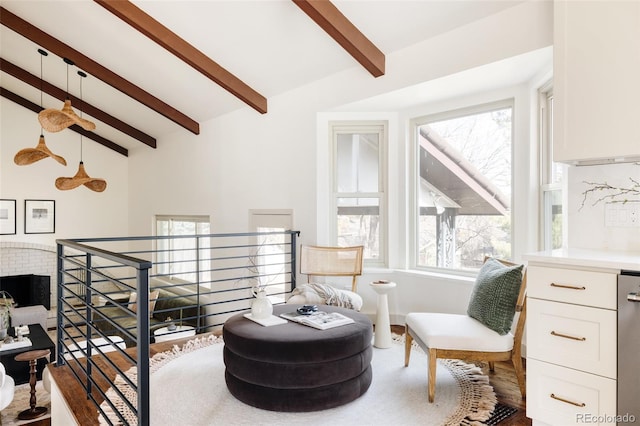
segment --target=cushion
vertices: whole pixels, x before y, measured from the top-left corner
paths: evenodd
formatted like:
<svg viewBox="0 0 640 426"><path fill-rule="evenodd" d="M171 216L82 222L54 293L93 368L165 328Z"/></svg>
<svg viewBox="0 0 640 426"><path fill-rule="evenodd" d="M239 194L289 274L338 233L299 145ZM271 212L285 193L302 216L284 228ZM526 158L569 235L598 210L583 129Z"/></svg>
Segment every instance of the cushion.
<svg viewBox="0 0 640 426"><path fill-rule="evenodd" d="M504 352L512 350L514 342L514 336L510 333L500 335L467 315L461 314L437 313L410 313L406 315L405 321L415 339L422 343L425 347L453 350L459 350L489 352Z"/></svg>
<svg viewBox="0 0 640 426"><path fill-rule="evenodd" d="M149 293L149 314L150 318L153 314L153 311L155 307L156 302L159 296L159 290L156 290ZM128 303L129 308L134 312L137 312L137 302L136 304L137 296L137 292L131 292L130 297Z"/></svg>
<svg viewBox="0 0 640 426"><path fill-rule="evenodd" d="M523 265L507 266L490 257L479 271L470 299L467 310L468 315L501 335L505 335L510 331L514 316L518 297L522 281L522 273Z"/></svg>
<svg viewBox="0 0 640 426"><path fill-rule="evenodd" d="M352 291L339 289L327 284L313 283L298 285L292 292L290 297L286 302L293 304L323 304L351 309L358 311L363 307L363 300L360 295Z"/></svg>

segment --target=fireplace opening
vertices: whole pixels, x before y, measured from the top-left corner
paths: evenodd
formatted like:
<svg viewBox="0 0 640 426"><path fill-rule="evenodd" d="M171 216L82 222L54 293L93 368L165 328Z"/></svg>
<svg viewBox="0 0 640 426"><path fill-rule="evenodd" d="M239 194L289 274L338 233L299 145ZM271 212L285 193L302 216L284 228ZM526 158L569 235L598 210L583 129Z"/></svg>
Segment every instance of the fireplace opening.
<svg viewBox="0 0 640 426"><path fill-rule="evenodd" d="M25 275L5 276L0 278L0 289L9 293L13 298L18 307L42 305L48 310L50 310L51 299L50 298L50 276L42 275L27 274Z"/></svg>

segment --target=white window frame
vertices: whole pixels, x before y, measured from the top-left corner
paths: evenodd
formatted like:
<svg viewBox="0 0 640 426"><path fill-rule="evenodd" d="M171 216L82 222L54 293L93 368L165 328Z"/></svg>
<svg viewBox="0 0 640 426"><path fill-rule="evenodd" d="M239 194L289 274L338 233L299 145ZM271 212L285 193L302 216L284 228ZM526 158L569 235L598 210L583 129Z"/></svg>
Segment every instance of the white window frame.
<svg viewBox="0 0 640 426"><path fill-rule="evenodd" d="M249 229L253 232L288 231L293 230L293 210L289 209L251 209L249 212ZM286 257L279 253L271 253L264 257L262 256L256 257L254 268L259 275L267 274L270 280L276 283L286 281L285 273L280 266L273 266L273 264L283 264L287 262ZM284 303L286 298L284 283L276 285L267 286L267 293L277 293L268 295L272 303ZM257 236L253 244L259 245L262 243Z"/></svg>
<svg viewBox="0 0 640 426"><path fill-rule="evenodd" d="M330 165L330 190L331 195L329 205L329 233L331 245L337 245L337 218L338 198L374 198L378 200L379 210L379 259L363 258L364 265L372 267L386 267L388 263L387 233L389 224L387 207L388 203L387 176L388 152L389 139L388 134L389 122L385 120L361 120L356 121L329 121L329 139L331 148ZM337 164L337 135L344 133L378 133L379 137L378 162L378 192L344 192L338 193Z"/></svg>
<svg viewBox="0 0 640 426"><path fill-rule="evenodd" d="M566 165L560 165L565 169L563 175L563 180L558 182L554 181L553 176L553 113L550 100L553 98L553 86L550 81L540 87L538 91L539 121L539 149L540 161L539 204L540 208L539 217L540 230L539 239L539 249L546 250L552 249L551 223L552 223L550 207L548 201L552 192L559 191L561 192L563 210L562 237L562 246L566 246L567 240L567 203L566 199L567 193L565 189L566 175Z"/></svg>
<svg viewBox="0 0 640 426"><path fill-rule="evenodd" d="M500 100L478 104L450 110L432 113L413 118L409 120L411 148L409 155L409 210L407 214L409 222L409 232L408 241L410 249L409 256L410 269L463 276L475 276L477 271L427 266L418 265L418 252L419 240L418 236L419 226L419 216L418 212L419 198L419 141L417 137L417 128L430 122L439 121L506 108L511 108L512 112L511 133L512 144L511 149L511 192L510 196L511 202L511 257L515 258L515 228L514 224L515 200L514 194L516 185L515 167L516 117L515 98L507 98Z"/></svg>
<svg viewBox="0 0 640 426"><path fill-rule="evenodd" d="M170 223L176 221L195 223L197 228L197 224L205 223L209 225L209 229L211 229L210 217L206 215L168 215L160 214L154 216L154 235L159 236L166 236L163 234L159 234L158 223L161 221L167 221ZM190 281L179 278L180 273L173 274L171 270L162 270L169 265L156 265L155 267L156 273L164 275L161 279L173 282L192 282ZM210 272L201 272L201 276L197 278L198 282L205 282L210 281ZM161 240L157 240L155 249L158 250L162 244ZM170 230L168 236L175 235L185 235L183 234L173 234ZM207 248L199 250L204 251L209 250L210 243ZM159 253L156 253L155 258L158 262ZM170 251L168 255L172 255ZM169 262L173 261L169 258ZM170 244L172 240L169 240Z"/></svg>

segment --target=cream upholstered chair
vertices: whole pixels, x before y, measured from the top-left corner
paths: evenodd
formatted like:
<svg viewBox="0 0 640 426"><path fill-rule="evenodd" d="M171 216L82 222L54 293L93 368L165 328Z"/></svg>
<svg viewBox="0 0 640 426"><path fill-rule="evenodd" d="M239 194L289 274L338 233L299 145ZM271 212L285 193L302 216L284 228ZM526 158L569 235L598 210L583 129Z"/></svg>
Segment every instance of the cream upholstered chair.
<svg viewBox="0 0 640 426"><path fill-rule="evenodd" d="M357 293L357 277L362 274L363 258L363 246L343 247L330 247L303 245L300 250L299 260L300 266L300 273L307 275L307 284L297 285L287 303L304 304L326 304L360 310L363 302L361 297ZM322 283L312 283L312 277L351 277L351 291L337 288L333 285Z"/></svg>
<svg viewBox="0 0 640 426"><path fill-rule="evenodd" d="M12 401L14 397L15 387L15 383L12 377L7 375L4 365L0 362L0 411L4 410ZM1 415L0 417L0 425L1 423Z"/></svg>
<svg viewBox="0 0 640 426"><path fill-rule="evenodd" d="M405 367L409 365L411 346L414 340L428 355L428 402L434 402L437 358L452 359L460 359L470 361L488 361L490 371L494 371L494 362L511 360L514 366L522 398L526 397L525 375L522 362L521 346L526 315L526 273L523 266L500 260L487 258L478 275L471 298L467 314L425 313L409 313L405 319ZM497 316L496 311L506 306L506 312L501 313L504 317L498 327L492 321L491 315ZM486 303L481 302L483 292ZM511 311L511 319L507 317ZM486 325L487 321L492 328Z"/></svg>

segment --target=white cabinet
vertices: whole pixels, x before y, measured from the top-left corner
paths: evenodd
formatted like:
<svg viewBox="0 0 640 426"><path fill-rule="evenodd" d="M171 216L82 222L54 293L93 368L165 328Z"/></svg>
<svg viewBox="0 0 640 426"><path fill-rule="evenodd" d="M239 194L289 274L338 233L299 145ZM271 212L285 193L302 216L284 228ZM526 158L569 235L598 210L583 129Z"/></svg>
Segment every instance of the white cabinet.
<svg viewBox="0 0 640 426"><path fill-rule="evenodd" d="M567 264L548 264L529 261L528 269L527 336L527 416L533 419L535 424L542 423L561 426L585 424L616 424L607 422L616 411L617 373L617 272L609 269L601 271Z"/></svg>
<svg viewBox="0 0 640 426"><path fill-rule="evenodd" d="M627 162L640 155L640 0L576 1L555 0L554 8L554 161L569 162L624 158Z"/></svg>

